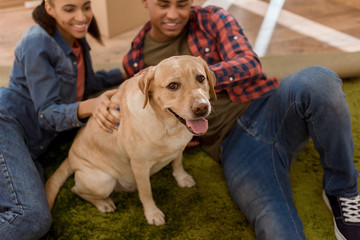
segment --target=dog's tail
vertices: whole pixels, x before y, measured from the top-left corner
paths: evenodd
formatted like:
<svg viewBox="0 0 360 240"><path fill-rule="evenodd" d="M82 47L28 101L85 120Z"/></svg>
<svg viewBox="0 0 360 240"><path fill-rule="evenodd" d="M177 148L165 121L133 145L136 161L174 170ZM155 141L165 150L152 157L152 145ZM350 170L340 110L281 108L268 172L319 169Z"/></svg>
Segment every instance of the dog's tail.
<svg viewBox="0 0 360 240"><path fill-rule="evenodd" d="M59 167L54 173L47 181L45 187L47 197L50 208L51 210L53 206L57 195L60 189L67 179L73 172L70 166L70 162L69 162L68 158L66 158Z"/></svg>

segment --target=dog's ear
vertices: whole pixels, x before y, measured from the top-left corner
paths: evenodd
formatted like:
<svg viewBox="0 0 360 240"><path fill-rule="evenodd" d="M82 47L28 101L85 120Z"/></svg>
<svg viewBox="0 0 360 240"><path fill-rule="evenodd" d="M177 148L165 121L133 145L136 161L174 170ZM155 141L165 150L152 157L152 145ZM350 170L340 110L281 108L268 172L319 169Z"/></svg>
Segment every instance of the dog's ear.
<svg viewBox="0 0 360 240"><path fill-rule="evenodd" d="M216 93L214 88L216 84L216 78L214 72L210 70L209 66L208 65L205 60L203 60L200 56L196 58L202 63L202 64L205 70L207 77L208 82L210 87L209 92L210 90L210 95L213 99L217 100L217 98Z"/></svg>
<svg viewBox="0 0 360 240"><path fill-rule="evenodd" d="M138 73L138 75L140 78L138 85L140 89L145 96L145 98L143 108L145 108L149 100L150 96L150 85L154 78L155 69L156 68L151 66L145 69Z"/></svg>

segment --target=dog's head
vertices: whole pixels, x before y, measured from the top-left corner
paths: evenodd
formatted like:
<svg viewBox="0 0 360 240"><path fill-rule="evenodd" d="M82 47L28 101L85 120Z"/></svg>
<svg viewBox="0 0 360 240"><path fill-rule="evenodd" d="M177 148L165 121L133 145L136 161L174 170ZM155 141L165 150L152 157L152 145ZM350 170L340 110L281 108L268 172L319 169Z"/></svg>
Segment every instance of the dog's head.
<svg viewBox="0 0 360 240"><path fill-rule="evenodd" d="M174 116L188 128L190 132L196 135L204 134L207 131L208 125L206 118L211 112L211 106L209 101L210 97L216 99L216 94L214 88L216 81L215 75L209 68L205 61L199 57L187 56L173 56L162 61L157 65L153 67L149 67L143 77L139 82L139 87L145 96L144 109L150 100L152 101L163 110Z"/></svg>

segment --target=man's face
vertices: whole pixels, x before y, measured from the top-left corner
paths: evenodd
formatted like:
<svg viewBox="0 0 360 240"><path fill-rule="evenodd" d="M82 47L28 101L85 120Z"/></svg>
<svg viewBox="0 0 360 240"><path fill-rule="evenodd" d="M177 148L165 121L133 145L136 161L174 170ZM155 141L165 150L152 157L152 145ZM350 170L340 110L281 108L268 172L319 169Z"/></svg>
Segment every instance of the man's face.
<svg viewBox="0 0 360 240"><path fill-rule="evenodd" d="M160 41L166 41L174 38L178 36L182 31L186 25L190 17L190 10L193 0L142 0L142 3L145 8L148 8L149 12L150 20L152 24L152 27L150 31L150 36L154 39Z"/></svg>

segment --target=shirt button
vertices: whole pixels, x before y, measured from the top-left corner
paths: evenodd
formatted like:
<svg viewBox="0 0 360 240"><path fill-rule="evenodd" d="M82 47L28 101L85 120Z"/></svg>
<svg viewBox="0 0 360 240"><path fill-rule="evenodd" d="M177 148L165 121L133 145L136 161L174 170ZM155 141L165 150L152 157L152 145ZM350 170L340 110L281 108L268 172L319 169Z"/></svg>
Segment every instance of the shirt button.
<svg viewBox="0 0 360 240"><path fill-rule="evenodd" d="M238 39L238 36L234 36L233 39L236 40Z"/></svg>
<svg viewBox="0 0 360 240"><path fill-rule="evenodd" d="M138 67L138 63L134 63L133 65L136 69Z"/></svg>
<svg viewBox="0 0 360 240"><path fill-rule="evenodd" d="M77 62L75 61L72 63L75 65L77 65Z"/></svg>
<svg viewBox="0 0 360 240"><path fill-rule="evenodd" d="M208 48L209 47L205 48L205 52L209 52L211 50Z"/></svg>
<svg viewBox="0 0 360 240"><path fill-rule="evenodd" d="M43 150L44 148L44 146L40 146L40 149Z"/></svg>
<svg viewBox="0 0 360 240"><path fill-rule="evenodd" d="M229 81L233 81L233 77L229 77Z"/></svg>
<svg viewBox="0 0 360 240"><path fill-rule="evenodd" d="M43 118L45 116L42 114L40 114L40 118Z"/></svg>

